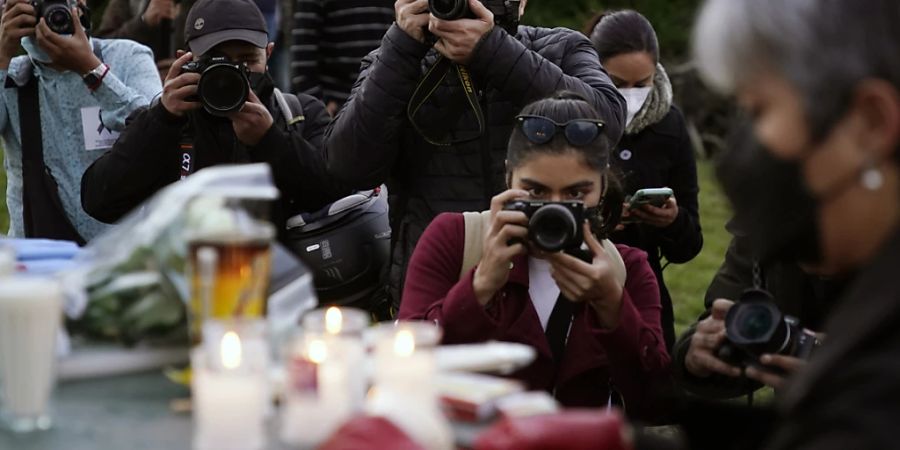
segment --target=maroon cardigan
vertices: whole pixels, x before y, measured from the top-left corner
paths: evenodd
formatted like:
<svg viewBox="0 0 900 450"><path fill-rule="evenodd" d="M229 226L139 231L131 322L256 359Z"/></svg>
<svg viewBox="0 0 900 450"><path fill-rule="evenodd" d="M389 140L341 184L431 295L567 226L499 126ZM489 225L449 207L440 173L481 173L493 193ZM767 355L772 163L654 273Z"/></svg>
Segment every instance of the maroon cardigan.
<svg viewBox="0 0 900 450"><path fill-rule="evenodd" d="M470 343L497 340L529 344L537 350L538 356L533 364L514 375L528 384L530 388L554 391L557 399L565 406L606 406L611 387L622 395L629 416L640 418L658 417L663 407L655 396L665 383L670 360L665 348L660 322L661 307L656 279L643 251L617 244L627 270L627 280L623 293L620 323L615 329L603 329L593 313L581 304L577 306L564 357L558 372L542 327L529 295L527 255L514 259L508 283L500 290L489 308L481 307L472 288L474 269L460 279L465 235L463 214L445 213L435 218L418 242L408 269L399 318L405 320L436 320L444 329L444 344Z"/></svg>

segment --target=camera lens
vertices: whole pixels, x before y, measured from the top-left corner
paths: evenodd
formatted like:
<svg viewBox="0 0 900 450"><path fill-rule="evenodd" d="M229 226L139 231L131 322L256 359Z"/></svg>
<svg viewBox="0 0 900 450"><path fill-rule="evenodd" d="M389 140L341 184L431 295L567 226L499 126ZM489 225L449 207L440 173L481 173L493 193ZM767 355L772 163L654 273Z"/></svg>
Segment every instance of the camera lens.
<svg viewBox="0 0 900 450"><path fill-rule="evenodd" d="M216 115L223 115L240 110L249 95L248 80L242 71L233 65L225 64L219 64L208 68L203 74L198 87L198 95L209 113Z"/></svg>
<svg viewBox="0 0 900 450"><path fill-rule="evenodd" d="M69 34L73 32L72 25L72 19L71 14L64 6L58 5L53 5L45 13L45 17L48 27L54 32L58 34Z"/></svg>
<svg viewBox="0 0 900 450"><path fill-rule="evenodd" d="M577 233L578 223L570 210L560 204L551 204L540 207L531 217L529 224L529 231L533 242L542 250L550 252L557 252L572 246L572 241Z"/></svg>
<svg viewBox="0 0 900 450"><path fill-rule="evenodd" d="M759 304L748 304L743 308L735 323L738 333L745 339L749 341L756 341L767 337L771 330L774 319L770 310L763 305Z"/></svg>
<svg viewBox="0 0 900 450"><path fill-rule="evenodd" d="M468 7L467 0L429 0L429 10L437 18L445 20L456 20L464 17L468 12Z"/></svg>

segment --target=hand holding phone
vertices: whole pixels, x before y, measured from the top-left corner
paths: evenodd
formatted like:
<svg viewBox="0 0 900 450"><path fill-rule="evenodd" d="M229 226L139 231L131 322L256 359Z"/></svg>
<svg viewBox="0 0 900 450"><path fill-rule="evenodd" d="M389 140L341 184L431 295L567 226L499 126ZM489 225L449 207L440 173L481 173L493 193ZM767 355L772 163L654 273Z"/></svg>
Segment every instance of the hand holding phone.
<svg viewBox="0 0 900 450"><path fill-rule="evenodd" d="M678 206L672 189L665 187L657 188L642 189L626 199L627 208L623 213L622 224L641 222L645 224L659 228L665 228L674 222L678 214Z"/></svg>

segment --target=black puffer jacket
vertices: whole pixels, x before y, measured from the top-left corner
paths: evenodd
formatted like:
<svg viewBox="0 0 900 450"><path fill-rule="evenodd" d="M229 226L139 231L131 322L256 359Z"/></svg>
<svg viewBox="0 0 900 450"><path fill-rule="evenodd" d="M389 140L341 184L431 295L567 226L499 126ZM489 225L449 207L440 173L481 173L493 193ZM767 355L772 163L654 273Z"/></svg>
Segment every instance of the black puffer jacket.
<svg viewBox="0 0 900 450"><path fill-rule="evenodd" d="M601 113L606 123L607 136L613 144L618 141L623 130L625 103L600 65L595 50L585 37L571 30L520 27L515 37L498 27L486 36L475 51L469 67L484 107L488 131L481 139L445 148L428 144L411 126L407 118L407 105L423 75L436 59L436 53L409 36L395 24L382 40L382 45L363 60L361 72L350 98L338 115L326 135L326 155L329 171L340 180L363 190L387 181L390 189L393 236L393 256L390 281L394 303L398 305L406 266L415 244L428 224L438 213L482 210L487 208L491 196L505 189L505 155L515 116L525 105L561 90L574 91L586 97ZM478 129L473 113L459 105L464 99L457 77L448 76L420 115L423 126L445 125L449 130L462 133Z"/></svg>

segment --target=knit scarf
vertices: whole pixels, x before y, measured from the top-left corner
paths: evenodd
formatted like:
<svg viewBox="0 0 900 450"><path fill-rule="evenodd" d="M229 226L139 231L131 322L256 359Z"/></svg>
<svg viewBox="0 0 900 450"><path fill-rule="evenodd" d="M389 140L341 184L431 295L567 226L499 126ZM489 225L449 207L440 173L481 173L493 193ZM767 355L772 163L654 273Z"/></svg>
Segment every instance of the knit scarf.
<svg viewBox="0 0 900 450"><path fill-rule="evenodd" d="M671 108L673 99L673 93L671 83L665 70L661 64L657 64L652 89L647 99L630 124L626 128L625 133L629 135L638 134L646 128L662 120L668 113Z"/></svg>

